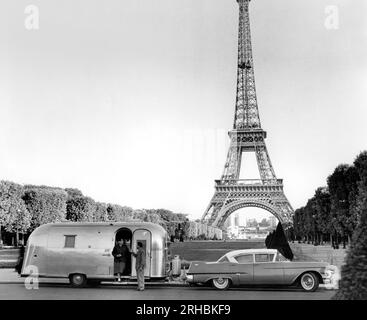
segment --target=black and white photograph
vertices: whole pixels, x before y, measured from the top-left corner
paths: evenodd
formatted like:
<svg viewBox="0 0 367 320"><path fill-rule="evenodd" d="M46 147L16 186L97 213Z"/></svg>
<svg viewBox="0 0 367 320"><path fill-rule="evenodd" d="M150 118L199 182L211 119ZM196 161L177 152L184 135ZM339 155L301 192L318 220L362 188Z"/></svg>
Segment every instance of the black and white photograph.
<svg viewBox="0 0 367 320"><path fill-rule="evenodd" d="M367 2L363 0L12 0L1 0L0 30L0 300L80 300L130 301L126 308L140 318L194 317L201 315L229 318L234 313L234 303L250 300L322 301L367 299Z"/></svg>

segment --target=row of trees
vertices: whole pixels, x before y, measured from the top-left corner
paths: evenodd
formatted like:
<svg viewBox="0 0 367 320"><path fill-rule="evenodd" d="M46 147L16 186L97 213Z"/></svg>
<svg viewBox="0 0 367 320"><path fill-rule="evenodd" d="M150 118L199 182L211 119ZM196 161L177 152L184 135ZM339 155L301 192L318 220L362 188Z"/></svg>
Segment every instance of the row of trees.
<svg viewBox="0 0 367 320"><path fill-rule="evenodd" d="M166 228L168 221L188 221L187 215L178 213L177 214L165 209L141 209L135 210L129 207L115 204L97 202L91 198L84 195L79 189L67 188L65 189L45 186L23 185L8 181L0 181L0 243L2 238L1 233L1 229L16 235L16 244L19 239L19 234L28 234L37 227L45 223L66 221L93 222L112 221L119 222L135 220L158 223Z"/></svg>
<svg viewBox="0 0 367 320"><path fill-rule="evenodd" d="M343 243L343 248L349 242L360 220L361 210L363 204L367 198L367 187L364 182L367 178L367 150L359 154L352 165L343 164L338 166L334 171L327 179L327 186L318 188L312 198L308 200L307 205L296 210L293 218L294 222L293 231L294 240L311 242L316 245L329 240L335 248L338 248L340 243Z"/></svg>
<svg viewBox="0 0 367 320"><path fill-rule="evenodd" d="M339 284L339 289L333 299L347 300L367 300L367 218L367 156L365 153L363 161L356 163L357 168L360 173L360 179L358 183L359 191L359 195L357 199L358 217L358 224L353 234L351 243L346 255L345 263L342 267L341 274L341 280Z"/></svg>

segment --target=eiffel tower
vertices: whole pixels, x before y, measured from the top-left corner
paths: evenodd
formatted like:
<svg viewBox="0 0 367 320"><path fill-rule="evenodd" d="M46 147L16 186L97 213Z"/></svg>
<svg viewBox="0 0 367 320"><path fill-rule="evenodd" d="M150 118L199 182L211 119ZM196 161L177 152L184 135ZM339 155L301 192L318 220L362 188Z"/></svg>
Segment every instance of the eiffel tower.
<svg viewBox="0 0 367 320"><path fill-rule="evenodd" d="M277 179L266 146L265 141L267 134L261 127L256 94L249 17L249 0L237 0L239 7L238 63L237 74L237 89L235 113L233 128L229 133L230 145L223 173L221 180L215 180L215 192L201 220L213 226L222 228L227 218L236 210L247 207L256 207L264 209L271 213L280 221L284 228L291 226L293 210L283 191L283 179ZM240 179L240 172L242 157L245 152L255 152L260 179Z"/></svg>

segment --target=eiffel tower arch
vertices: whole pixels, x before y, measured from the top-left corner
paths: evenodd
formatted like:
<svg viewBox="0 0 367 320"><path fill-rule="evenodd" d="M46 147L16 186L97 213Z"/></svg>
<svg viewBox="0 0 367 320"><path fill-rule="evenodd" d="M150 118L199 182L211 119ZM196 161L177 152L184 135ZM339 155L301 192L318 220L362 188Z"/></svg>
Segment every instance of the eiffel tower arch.
<svg viewBox="0 0 367 320"><path fill-rule="evenodd" d="M282 224L285 229L292 225L293 209L283 191L283 180L277 178L270 159L265 142L267 134L261 127L255 84L249 14L249 0L237 0L239 7L238 59L236 101L233 128L229 133L230 145L221 179L215 181L215 193L202 217L202 221L217 227L223 227L225 220L236 210L247 207L256 207L266 210L275 216ZM260 179L240 179L240 170L245 152L255 152Z"/></svg>

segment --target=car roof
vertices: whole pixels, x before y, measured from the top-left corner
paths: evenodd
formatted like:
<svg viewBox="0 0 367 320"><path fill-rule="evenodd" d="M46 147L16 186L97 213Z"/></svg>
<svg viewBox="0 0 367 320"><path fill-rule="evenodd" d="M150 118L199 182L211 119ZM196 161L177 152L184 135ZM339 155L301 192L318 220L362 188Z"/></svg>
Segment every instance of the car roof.
<svg viewBox="0 0 367 320"><path fill-rule="evenodd" d="M272 254L276 254L278 250L274 249L268 249L264 248L262 249L248 249L236 250L228 252L226 255L231 256L235 256L241 254L267 254L265 253Z"/></svg>

